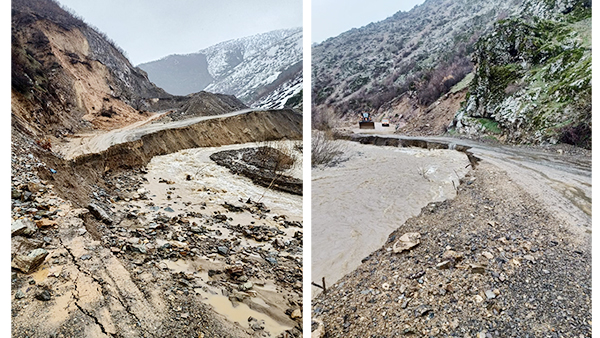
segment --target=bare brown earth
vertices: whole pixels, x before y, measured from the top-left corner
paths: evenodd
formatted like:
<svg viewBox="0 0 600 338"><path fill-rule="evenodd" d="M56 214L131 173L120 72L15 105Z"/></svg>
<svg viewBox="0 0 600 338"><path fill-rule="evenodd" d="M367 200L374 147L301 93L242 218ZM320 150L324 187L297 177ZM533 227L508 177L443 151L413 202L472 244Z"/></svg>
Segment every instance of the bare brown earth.
<svg viewBox="0 0 600 338"><path fill-rule="evenodd" d="M364 259L362 265L315 298L312 307L313 335L332 337L382 337L399 336L432 337L591 337L591 230L585 226L576 226L554 216L503 171L483 160L462 182L455 199L439 203L433 203L424 208L419 216L410 219L390 235L385 245ZM416 232L421 236L419 245L407 251L395 254L391 249L402 234Z"/></svg>
<svg viewBox="0 0 600 338"><path fill-rule="evenodd" d="M372 114L376 127L375 133L381 134L386 133L397 133L410 136L432 136L445 134L455 115L465 98L467 91L467 87L463 89L447 93L441 97L429 106L423 106L419 104L415 93L408 92L398 97L383 106L377 111ZM370 133L370 130L357 130L358 126L358 115L351 115L340 121L336 121L337 124L342 124L344 128L338 128L341 129L352 130L356 133ZM391 126L381 128L380 123L384 118L389 120Z"/></svg>
<svg viewBox="0 0 600 338"><path fill-rule="evenodd" d="M460 107L461 102L465 100L467 88L454 93L449 92L428 107L424 108L419 108L412 111L408 110L401 104L395 107L394 110L399 111L410 111L400 122L401 127L397 131L405 135L417 135L421 136L434 135L440 135L444 134Z"/></svg>

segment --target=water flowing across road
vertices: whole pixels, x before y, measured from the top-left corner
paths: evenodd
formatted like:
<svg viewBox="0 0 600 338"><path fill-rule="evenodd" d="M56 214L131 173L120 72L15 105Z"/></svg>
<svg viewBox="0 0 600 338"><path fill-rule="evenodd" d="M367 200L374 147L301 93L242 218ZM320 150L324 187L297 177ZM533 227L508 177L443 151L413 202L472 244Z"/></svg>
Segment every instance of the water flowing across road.
<svg viewBox="0 0 600 338"><path fill-rule="evenodd" d="M340 141L346 149L345 154L349 159L335 167L312 169L312 281L320 281L324 276L327 284L333 283L346 274L358 267L362 259L380 247L384 243L391 232L399 227L409 218L417 215L429 202L442 201L454 197L460 180L466 173L469 162L465 154L452 150L431 150L416 148L383 147L347 141Z"/></svg>

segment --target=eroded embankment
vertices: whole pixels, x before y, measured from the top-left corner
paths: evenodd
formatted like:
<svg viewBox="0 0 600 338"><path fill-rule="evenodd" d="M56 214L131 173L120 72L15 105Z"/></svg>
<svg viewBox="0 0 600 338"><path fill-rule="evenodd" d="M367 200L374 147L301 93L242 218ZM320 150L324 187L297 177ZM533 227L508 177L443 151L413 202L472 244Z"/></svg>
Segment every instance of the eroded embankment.
<svg viewBox="0 0 600 338"><path fill-rule="evenodd" d="M449 149L459 151L466 154L472 167L476 166L480 159L472 154L469 150L472 147L458 144L452 144L444 142L410 138L412 139L403 139L390 137L372 136L358 135L336 134L335 137L339 139L344 139L361 143L362 144L370 144L380 146L403 147L414 147L426 149Z"/></svg>
<svg viewBox="0 0 600 338"><path fill-rule="evenodd" d="M411 218L399 229L391 234L385 244L366 258L359 267L328 288L327 294L320 294L313 302L312 317L325 323L319 330L331 337L385 336L394 331L413 336L503 337L518 334L533 337L591 336L591 265L590 234L583 238L571 227L550 215L540 204L505 173L484 161L476 170L470 172L460 185L456 199L440 203L432 203L422 209L419 216ZM392 247L405 233L420 233L420 244L406 251L395 253ZM315 332L313 336L323 337Z"/></svg>
<svg viewBox="0 0 600 338"><path fill-rule="evenodd" d="M172 153L180 150L199 147L211 147L234 144L285 139L302 139L302 115L290 110L271 110L269 111L257 111L221 119L216 119L204 121L186 127L164 130L143 136L138 140L115 145L102 152L80 156L71 161L61 159L49 153L43 153L39 154L48 167L57 170L54 174L44 169L39 172L41 178L52 181L58 193L71 200L81 205L85 205L89 200L92 185L103 186L102 176L112 171L126 170L141 167L147 164L153 157Z"/></svg>

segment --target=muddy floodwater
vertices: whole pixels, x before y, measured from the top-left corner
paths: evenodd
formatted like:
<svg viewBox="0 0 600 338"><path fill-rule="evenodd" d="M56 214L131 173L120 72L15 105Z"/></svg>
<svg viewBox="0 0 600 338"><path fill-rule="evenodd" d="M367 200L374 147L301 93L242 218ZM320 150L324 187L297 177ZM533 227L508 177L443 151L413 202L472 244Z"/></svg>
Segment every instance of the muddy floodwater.
<svg viewBox="0 0 600 338"><path fill-rule="evenodd" d="M274 247L272 241L259 241L241 236L233 230L232 225L246 227L251 225L268 226L281 232L277 237L283 244L293 240L302 229L297 227L283 227L277 219L284 216L287 221L302 221L302 196L294 195L255 185L248 178L233 174L228 169L213 162L209 156L218 151L266 146L287 150L296 160L292 168L283 173L293 177L301 178L302 154L297 151L299 142L282 141L265 143L252 143L215 147L189 149L163 156L154 157L147 166L146 181L137 192L147 197L121 203L121 207L136 211L143 224L149 222L158 215L199 215L182 217L189 221L204 225L203 219L211 215L218 214L227 215L228 222L208 223L210 237L238 243L226 257L216 254L198 255L193 258L174 260L163 260L158 266L173 273L186 273L198 283L193 289L196 296L205 304L209 304L220 317L247 329L251 318L262 323L264 330L274 337L286 330L292 329L296 324L285 312L291 302L301 303L301 292L277 283L274 276L263 273L250 276L251 289L243 293L246 298L243 302L231 302L231 292L224 290L232 284L223 280L223 274L212 276L207 271L224 271L235 264L263 259L255 252L276 253L280 265L285 260L302 262L302 247L290 253ZM230 212L223 208L224 204L244 206L248 200L264 203L268 210L264 218L246 211ZM162 240L156 239L157 245L161 246L171 242L177 245L177 241Z"/></svg>
<svg viewBox="0 0 600 338"><path fill-rule="evenodd" d="M295 220L302 217L302 197L270 189L256 185L248 178L233 174L226 168L218 165L210 159L210 155L216 152L227 150L257 147L266 145L268 143L248 143L218 147L208 147L183 150L172 154L153 158L147 167L148 171L147 177L148 181L147 189L151 192L153 203L167 205L176 210L190 209L183 203L218 205L227 202L251 199L262 202L275 212L279 212ZM293 167L284 174L298 178L302 178L302 156L298 152L295 156L296 161ZM283 146L293 148L294 142L282 142L270 143L276 147ZM182 199L177 199L168 192L176 190ZM161 180L170 180L173 184L161 184ZM189 174L191 179L186 179Z"/></svg>
<svg viewBox="0 0 600 338"><path fill-rule="evenodd" d="M348 141L335 141L342 142L347 160L334 167L317 168L312 170L312 281L320 283L323 276L326 280L326 284L330 285L357 267L365 257L383 245L392 231L400 227L408 218L418 215L423 207L429 203L453 198L460 179L468 172L468 160L465 154L454 150L429 150L418 148L402 148L365 145ZM320 290L313 286L313 295Z"/></svg>

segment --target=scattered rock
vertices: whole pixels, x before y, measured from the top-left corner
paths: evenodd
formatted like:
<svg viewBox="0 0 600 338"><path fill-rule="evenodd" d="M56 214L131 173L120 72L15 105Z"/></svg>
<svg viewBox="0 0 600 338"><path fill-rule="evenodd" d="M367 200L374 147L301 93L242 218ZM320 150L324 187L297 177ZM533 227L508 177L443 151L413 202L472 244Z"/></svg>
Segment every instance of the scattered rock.
<svg viewBox="0 0 600 338"><path fill-rule="evenodd" d="M295 319L302 318L302 312L300 308L297 308L290 314L290 318Z"/></svg>
<svg viewBox="0 0 600 338"><path fill-rule="evenodd" d="M422 236L418 233L414 232L415 233L406 233L400 237L398 241L393 245L393 252L396 253L400 253L404 251L409 250L421 243L420 242L420 237Z"/></svg>
<svg viewBox="0 0 600 338"><path fill-rule="evenodd" d="M441 262L436 265L436 268L439 269L447 269L451 267L451 265L452 265L450 260L446 260L446 261Z"/></svg>
<svg viewBox="0 0 600 338"><path fill-rule="evenodd" d="M57 225L58 223L55 221L45 218L37 221L36 220L36 224L38 228L43 228Z"/></svg>
<svg viewBox="0 0 600 338"><path fill-rule="evenodd" d="M486 266L485 265L477 264L470 264L470 268L472 273L477 273L481 274L485 273Z"/></svg>
<svg viewBox="0 0 600 338"><path fill-rule="evenodd" d="M247 283L240 284L238 287L239 290L242 291L247 291L253 288L253 283L251 282L245 282Z"/></svg>
<svg viewBox="0 0 600 338"><path fill-rule="evenodd" d="M36 226L31 220L27 219L19 219L17 220L12 222L11 225L11 236L26 236L28 237L32 235L37 231L37 227Z"/></svg>
<svg viewBox="0 0 600 338"><path fill-rule="evenodd" d="M12 261L11 266L21 271L26 274L28 274L32 272L43 263L49 252L44 249L39 248L32 251L26 256L24 255L16 255Z"/></svg>
<svg viewBox="0 0 600 338"><path fill-rule="evenodd" d="M496 298L496 294L491 290L487 290L486 289L485 294L488 300L490 300Z"/></svg>
<svg viewBox="0 0 600 338"><path fill-rule="evenodd" d="M15 299L21 299L26 297L26 295L20 290L18 290L15 294Z"/></svg>
<svg viewBox="0 0 600 338"><path fill-rule="evenodd" d="M490 253L486 251L484 251L483 253L482 251L482 256L483 256L488 259L490 260L494 258L494 256Z"/></svg>
<svg viewBox="0 0 600 338"><path fill-rule="evenodd" d="M415 310L415 316L417 317L421 317L426 315L432 311L432 309L430 306L426 305L419 305Z"/></svg>
<svg viewBox="0 0 600 338"><path fill-rule="evenodd" d="M228 248L224 246L218 246L217 249L218 253L224 256L227 256L229 253L229 248Z"/></svg>
<svg viewBox="0 0 600 338"><path fill-rule="evenodd" d="M43 290L35 295L35 298L41 301L48 301L52 299L50 292L47 290Z"/></svg>
<svg viewBox="0 0 600 338"><path fill-rule="evenodd" d="M449 249L442 255L442 259L450 261L451 265L452 266L453 266L460 262L464 259L464 256L462 252L457 252L453 250Z"/></svg>
<svg viewBox="0 0 600 338"><path fill-rule="evenodd" d="M92 215L106 224L109 225L113 223L112 219L104 209L98 205L94 203L90 203L88 206L88 209Z"/></svg>

